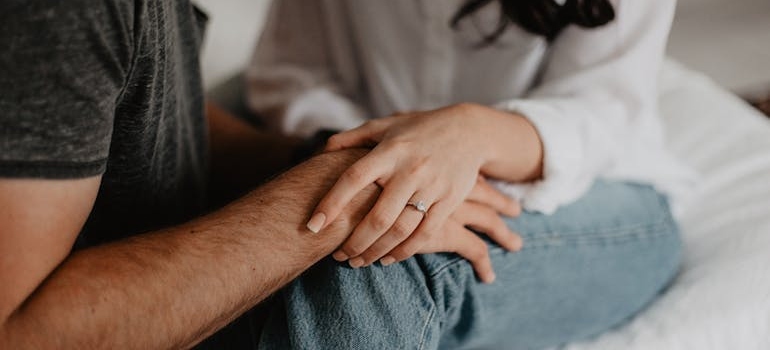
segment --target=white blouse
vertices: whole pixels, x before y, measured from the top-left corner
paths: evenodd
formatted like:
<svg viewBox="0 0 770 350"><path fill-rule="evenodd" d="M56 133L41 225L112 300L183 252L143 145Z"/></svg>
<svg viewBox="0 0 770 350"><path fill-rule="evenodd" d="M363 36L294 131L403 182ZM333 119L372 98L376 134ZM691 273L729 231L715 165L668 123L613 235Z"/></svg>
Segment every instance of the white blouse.
<svg viewBox="0 0 770 350"><path fill-rule="evenodd" d="M501 14L496 1L461 21L458 30L450 29L450 20L464 0L276 0L247 74L249 106L277 131L306 137L323 128L343 130L360 125L364 120L404 111L432 109L460 102L476 102L523 115L536 126L544 146L544 175L541 181L523 184L497 183L500 190L519 199L525 209L548 213L583 196L596 177L650 184L675 199L687 188L690 172L673 159L665 149L657 102L657 78L676 1L668 0L614 0L616 19L604 26L593 30L569 26L550 44L512 24L492 46L478 47L483 35L493 31Z"/></svg>

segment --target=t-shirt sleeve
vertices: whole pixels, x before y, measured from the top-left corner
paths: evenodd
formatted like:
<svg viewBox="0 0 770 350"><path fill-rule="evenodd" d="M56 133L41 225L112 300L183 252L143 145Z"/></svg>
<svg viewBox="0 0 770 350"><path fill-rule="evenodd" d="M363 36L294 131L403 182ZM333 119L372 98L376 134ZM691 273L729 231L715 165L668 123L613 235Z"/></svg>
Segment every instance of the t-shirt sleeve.
<svg viewBox="0 0 770 350"><path fill-rule="evenodd" d="M12 0L0 2L0 177L25 178L79 178L97 175L105 171L109 150L115 109L130 70L133 44L131 9L117 2L27 0L19 1Z"/></svg>

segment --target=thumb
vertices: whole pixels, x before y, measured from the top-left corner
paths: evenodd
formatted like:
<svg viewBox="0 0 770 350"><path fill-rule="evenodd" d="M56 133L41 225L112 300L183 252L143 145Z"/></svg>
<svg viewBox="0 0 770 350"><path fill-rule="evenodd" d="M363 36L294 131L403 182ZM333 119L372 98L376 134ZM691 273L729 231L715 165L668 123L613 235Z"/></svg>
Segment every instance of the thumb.
<svg viewBox="0 0 770 350"><path fill-rule="evenodd" d="M374 120L365 123L359 127L333 135L327 141L324 151L325 152L337 151L349 148L372 147L380 141L382 135L387 128L389 124L383 120Z"/></svg>

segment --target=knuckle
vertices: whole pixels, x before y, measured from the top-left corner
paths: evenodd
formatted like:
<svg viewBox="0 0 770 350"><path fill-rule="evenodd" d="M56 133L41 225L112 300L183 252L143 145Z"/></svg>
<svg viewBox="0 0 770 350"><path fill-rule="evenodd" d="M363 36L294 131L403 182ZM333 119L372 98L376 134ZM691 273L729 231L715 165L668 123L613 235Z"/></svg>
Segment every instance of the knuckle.
<svg viewBox="0 0 770 350"><path fill-rule="evenodd" d="M401 261L405 260L411 256L402 248L398 248L394 250L389 254L389 255L393 257L396 261Z"/></svg>
<svg viewBox="0 0 770 350"><path fill-rule="evenodd" d="M338 227L355 227L356 223L345 215L341 215L335 219L330 225L331 225ZM328 213L330 211L323 211Z"/></svg>
<svg viewBox="0 0 770 350"><path fill-rule="evenodd" d="M506 232L507 230L507 226L503 220L496 213L489 215L489 218L485 221L489 223L489 229L498 232Z"/></svg>
<svg viewBox="0 0 770 350"><path fill-rule="evenodd" d="M408 152L410 148L409 146L409 142L400 140L392 140L381 145L384 151L398 153L404 153Z"/></svg>
<svg viewBox="0 0 770 350"><path fill-rule="evenodd" d="M445 194L444 197L448 202L456 201L457 198L459 198L459 192L455 186L449 186L444 190Z"/></svg>
<svg viewBox="0 0 770 350"><path fill-rule="evenodd" d="M359 255L364 251L366 247L364 247L359 244L347 244L341 249L350 257L355 257Z"/></svg>
<svg viewBox="0 0 770 350"><path fill-rule="evenodd" d="M376 260L378 257L382 255L382 253L377 249L373 249L371 248L360 254L360 258L361 256L367 264L369 264Z"/></svg>
<svg viewBox="0 0 770 350"><path fill-rule="evenodd" d="M459 114L466 115L472 115L476 107L471 103L466 102L462 102L452 105L450 108L454 109Z"/></svg>
<svg viewBox="0 0 770 350"><path fill-rule="evenodd" d="M376 214L374 215L373 215L369 223L370 226L373 230L378 231L383 231L387 229L389 225L389 220L382 214Z"/></svg>
<svg viewBox="0 0 770 350"><path fill-rule="evenodd" d="M368 171L364 166L360 165L354 165L347 169L343 175L346 180L353 182L362 182L365 178Z"/></svg>
<svg viewBox="0 0 770 350"><path fill-rule="evenodd" d="M498 218L496 212L493 208L486 206L482 205L478 205L474 207L475 213L475 217L477 217L479 221L484 222L495 222Z"/></svg>
<svg viewBox="0 0 770 350"><path fill-rule="evenodd" d="M508 224L506 224L502 217L498 216L500 215L495 215L494 219L490 222L492 222L492 227L500 231L507 232L508 230Z"/></svg>
<svg viewBox="0 0 770 350"><path fill-rule="evenodd" d="M406 168L406 175L413 179L417 178L421 178L428 173L427 167L421 160L417 160L417 161L407 167Z"/></svg>
<svg viewBox="0 0 770 350"><path fill-rule="evenodd" d="M391 231L394 236L399 239L404 239L409 236L412 232L402 223L401 222L397 222L392 226Z"/></svg>
<svg viewBox="0 0 770 350"><path fill-rule="evenodd" d="M502 234L507 234L509 231L507 224L502 220L498 217L497 218L493 225L493 229Z"/></svg>
<svg viewBox="0 0 770 350"><path fill-rule="evenodd" d="M423 172L429 169L429 161L430 161L429 157L424 155L419 155L421 156L417 156L412 167L413 170L419 172Z"/></svg>
<svg viewBox="0 0 770 350"><path fill-rule="evenodd" d="M342 140L341 134L334 134L327 139L327 145L330 146L338 146L341 144Z"/></svg>
<svg viewBox="0 0 770 350"><path fill-rule="evenodd" d="M418 248L413 245L408 245L403 248L401 252L401 256L398 260L404 260L416 254L417 253L417 249Z"/></svg>
<svg viewBox="0 0 770 350"><path fill-rule="evenodd" d="M497 210L493 208L489 207L484 207L480 209L477 215L478 218L484 222L489 223L491 227L497 227L504 224L504 223Z"/></svg>
<svg viewBox="0 0 770 350"><path fill-rule="evenodd" d="M472 247L468 252L468 259L472 261L480 261L489 259L488 251L486 247L483 243L474 243Z"/></svg>

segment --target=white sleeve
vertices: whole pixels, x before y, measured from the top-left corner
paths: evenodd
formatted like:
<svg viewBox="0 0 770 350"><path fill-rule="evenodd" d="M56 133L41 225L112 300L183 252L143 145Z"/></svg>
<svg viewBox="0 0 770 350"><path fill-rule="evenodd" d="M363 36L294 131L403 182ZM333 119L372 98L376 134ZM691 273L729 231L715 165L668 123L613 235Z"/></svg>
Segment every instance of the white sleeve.
<svg viewBox="0 0 770 350"><path fill-rule="evenodd" d="M263 119L270 128L286 134L307 137L322 129L346 130L357 126L365 121L363 110L353 102L359 81L354 64L352 48L347 36L340 7L320 1L292 0L274 0L271 10L246 75L246 100L249 108Z"/></svg>
<svg viewBox="0 0 770 350"><path fill-rule="evenodd" d="M616 18L608 24L593 30L571 26L565 29L553 44L548 61L543 71L540 82L525 98L500 102L496 107L523 115L531 121L538 131L544 146L544 172L542 180L525 185L502 183L497 184L502 191L519 198L526 209L550 214L560 206L576 200L587 191L595 179L624 156L625 143L636 142L635 129L650 125L658 118L657 103L657 82L658 72L663 60L666 42L675 7L675 0L614 0Z"/></svg>

